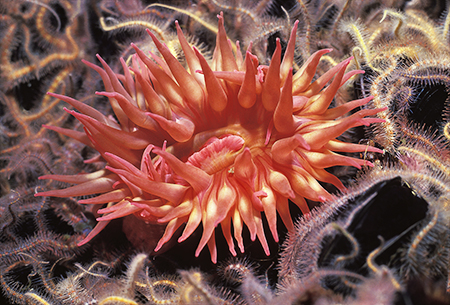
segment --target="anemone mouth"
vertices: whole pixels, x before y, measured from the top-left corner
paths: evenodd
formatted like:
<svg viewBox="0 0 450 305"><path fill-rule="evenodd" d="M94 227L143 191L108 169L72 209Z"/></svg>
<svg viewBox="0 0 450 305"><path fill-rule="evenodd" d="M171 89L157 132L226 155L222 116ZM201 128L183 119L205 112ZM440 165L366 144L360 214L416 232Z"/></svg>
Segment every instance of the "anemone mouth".
<svg viewBox="0 0 450 305"><path fill-rule="evenodd" d="M196 133L189 141L181 143L175 143L167 148L166 151L172 154L184 162L193 155L199 152L217 139L221 139L228 136L236 136L240 138L244 141L244 146L250 148L252 151L256 148L270 146L275 141L274 137L270 138L271 134L270 124L264 124L260 125L254 124L250 127L235 123L237 124L232 124L219 128Z"/></svg>
<svg viewBox="0 0 450 305"><path fill-rule="evenodd" d="M245 142L240 136L232 135L227 135L220 139L210 139L210 143L206 145L203 149L195 153L188 158L187 163L191 164L201 169L211 175L219 172L225 169L227 169L234 164L235 159L244 146Z"/></svg>

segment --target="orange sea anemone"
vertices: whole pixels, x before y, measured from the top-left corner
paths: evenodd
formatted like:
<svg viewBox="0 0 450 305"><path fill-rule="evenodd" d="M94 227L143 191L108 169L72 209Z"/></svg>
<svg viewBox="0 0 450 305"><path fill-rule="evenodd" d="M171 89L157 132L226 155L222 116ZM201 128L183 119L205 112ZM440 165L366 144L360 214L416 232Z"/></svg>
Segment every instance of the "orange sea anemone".
<svg viewBox="0 0 450 305"><path fill-rule="evenodd" d="M220 14L216 46L210 65L196 49L190 47L177 23L178 36L187 61L188 71L183 67L164 45L149 32L162 57L152 54L148 57L134 45L135 52L129 69L121 58L124 74L119 76L97 55L104 68L85 62L101 75L106 91L96 93L108 97L118 121L106 116L89 106L69 97L48 93L74 106L79 112L66 110L84 124L84 132L48 126L48 128L76 139L96 149L107 166L98 172L70 176L48 175L41 177L76 184L65 189L42 192L36 195L63 197L101 194L95 197L78 201L84 204L109 204L97 212L104 215L98 218L99 223L80 244L85 244L101 231L111 220L132 214L142 221L167 224L164 234L157 244L155 252L170 239L178 228L185 225L184 230L178 241L185 241L201 223L203 231L195 256L208 244L212 260L217 261L214 229L220 224L231 253L236 256L234 239L242 253L244 249L242 234L244 223L248 228L253 241L257 236L268 256L269 250L262 224L262 213L264 213L274 240L278 241L276 221L278 213L289 231L294 229L289 210L289 199L306 214L309 210L304 198L323 202L331 196L317 181L330 183L340 189L344 188L338 178L324 169L336 165L360 167L371 162L341 155L334 152L381 152L377 148L338 141L337 137L350 128L381 121L376 118L366 118L386 109L364 109L347 116L348 112L369 102L371 98L352 101L334 108L329 107L338 89L352 76L362 71L344 72L351 59L345 60L312 82L320 57L332 50L326 49L315 52L293 76L292 70L297 24L296 22L282 61L279 39L269 66L259 65L257 57L251 54L251 45L243 59L239 47L235 55L224 31L223 18Z"/></svg>

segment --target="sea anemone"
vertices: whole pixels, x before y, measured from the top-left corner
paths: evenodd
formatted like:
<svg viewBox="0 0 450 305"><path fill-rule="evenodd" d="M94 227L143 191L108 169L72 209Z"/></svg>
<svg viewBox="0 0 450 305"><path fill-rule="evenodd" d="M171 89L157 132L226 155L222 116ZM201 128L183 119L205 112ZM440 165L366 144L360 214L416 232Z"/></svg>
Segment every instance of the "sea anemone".
<svg viewBox="0 0 450 305"><path fill-rule="evenodd" d="M332 50L326 49L315 52L294 75L292 71L297 25L296 21L282 61L279 39L269 66L259 65L258 60L251 52L251 44L243 59L238 44L235 54L225 32L222 14L219 17L216 47L210 65L197 49L190 47L177 23L178 36L189 69L184 68L165 46L148 31L162 57L150 53L150 58L133 44L136 54L132 56L131 68L121 59L124 75L115 74L101 57L97 56L103 67L84 62L101 75L106 91L96 93L108 97L117 121L70 97L49 93L73 106L78 112L66 109L84 125L84 132L49 126L47 128L76 139L97 150L100 154L99 158L90 161L106 161L106 168L96 172L69 176L49 175L39 177L77 184L65 189L46 191L35 195L42 196L68 197L100 194L95 197L78 201L84 204L109 205L99 210L98 224L80 244L86 244L112 220L132 214L145 222L167 224L164 234L156 246L155 251L172 238L177 229L185 225L178 242L186 240L201 223L204 229L195 256L207 245L213 262L217 261L214 229L220 224L231 253L236 256L234 239L242 253L245 249L242 234L244 223L249 231L252 240L259 239L266 254L270 254L263 228L262 215L264 213L274 240L278 241L277 224L277 212L289 231L294 230L289 208L289 199L305 213L310 212L305 198L322 202L332 197L317 181L329 183L342 190L344 187L340 180L324 169L337 165L360 167L371 162L341 155L334 152L381 152L374 147L343 142L335 139L349 128L379 122L378 118L366 118L386 109L362 109L346 117L347 113L369 102L371 97L353 101L328 109L338 89L351 77L361 71L344 72L351 58L342 62L312 82L320 57Z"/></svg>

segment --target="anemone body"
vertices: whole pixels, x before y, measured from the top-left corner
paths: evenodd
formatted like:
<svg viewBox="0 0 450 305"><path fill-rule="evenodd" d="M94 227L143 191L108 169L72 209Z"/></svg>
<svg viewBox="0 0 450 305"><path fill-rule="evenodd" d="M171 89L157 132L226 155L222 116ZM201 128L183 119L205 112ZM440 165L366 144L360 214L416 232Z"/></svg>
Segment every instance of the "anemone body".
<svg viewBox="0 0 450 305"><path fill-rule="evenodd" d="M96 197L78 201L83 204L109 205L97 211L102 214L97 225L81 243L87 243L112 220L132 214L145 222L167 224L164 234L157 244L155 252L170 239L178 228L185 225L178 242L188 238L201 223L203 231L195 256L207 245L214 263L217 257L214 232L220 223L231 253L236 256L235 241L241 253L245 250L242 235L244 225L248 227L252 241L258 238L267 255L269 250L262 224L262 212L266 216L273 239L279 241L276 226L277 212L290 232L294 229L289 210L289 199L305 213L310 212L305 198L323 202L331 196L317 181L331 183L340 189L344 188L339 179L324 169L336 165L361 167L371 162L341 155L335 152L380 151L375 148L335 140L348 129L381 121L368 117L385 109L363 109L347 115L352 110L369 102L371 98L352 101L334 108L329 107L338 89L352 76L362 71L345 72L350 59L346 60L312 82L320 57L332 50L326 49L314 53L294 75L292 71L297 23L295 23L285 54L282 59L280 41L276 41L276 48L269 66L259 65L258 60L251 52L251 45L243 57L238 45L235 55L223 28L223 17L219 15L219 23L216 47L210 64L195 48L190 47L177 24L178 36L185 55L188 68L184 68L163 44L149 32L162 57L152 54L148 57L136 47L129 68L122 59L124 74L117 74L98 56L103 68L86 62L101 75L106 91L96 93L108 97L117 121L72 98L51 94L69 103L80 112L67 110L84 125L84 133L48 126L48 128L74 138L96 149L100 155L95 161L106 161L105 169L93 173L70 176L48 175L40 179L52 179L77 184L65 189L42 192L36 195L63 197L100 194Z"/></svg>

